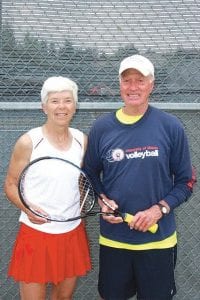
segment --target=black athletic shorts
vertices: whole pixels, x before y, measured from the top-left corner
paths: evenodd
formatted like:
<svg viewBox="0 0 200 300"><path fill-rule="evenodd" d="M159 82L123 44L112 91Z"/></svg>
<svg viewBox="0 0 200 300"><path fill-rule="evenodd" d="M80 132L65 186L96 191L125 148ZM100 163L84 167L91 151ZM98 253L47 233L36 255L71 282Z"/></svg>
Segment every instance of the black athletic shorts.
<svg viewBox="0 0 200 300"><path fill-rule="evenodd" d="M170 300L176 294L176 290L174 276L174 270L176 262L177 252L177 247L166 249L144 250L127 250L114 248L100 245L99 277L98 288L100 296L105 300L126 300L135 295L137 295L137 299L142 300Z"/></svg>

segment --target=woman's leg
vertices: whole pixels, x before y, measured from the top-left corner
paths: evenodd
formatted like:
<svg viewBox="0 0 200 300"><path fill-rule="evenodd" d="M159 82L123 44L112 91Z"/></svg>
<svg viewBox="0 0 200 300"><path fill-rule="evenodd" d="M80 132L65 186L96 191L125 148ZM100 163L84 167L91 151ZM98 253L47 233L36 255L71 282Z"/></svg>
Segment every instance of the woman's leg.
<svg viewBox="0 0 200 300"><path fill-rule="evenodd" d="M45 300L46 294L46 284L34 283L30 283L20 282L20 292L21 300Z"/></svg>
<svg viewBox="0 0 200 300"><path fill-rule="evenodd" d="M72 298L75 287L76 287L77 277L73 277L71 278L67 278L63 281L56 285L52 285L51 298L49 299L54 300L71 300Z"/></svg>

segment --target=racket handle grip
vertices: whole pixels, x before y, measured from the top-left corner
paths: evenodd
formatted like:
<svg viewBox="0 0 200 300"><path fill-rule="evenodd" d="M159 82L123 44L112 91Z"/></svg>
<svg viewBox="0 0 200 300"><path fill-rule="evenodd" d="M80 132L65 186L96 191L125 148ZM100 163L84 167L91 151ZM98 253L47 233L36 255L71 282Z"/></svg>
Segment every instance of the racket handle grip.
<svg viewBox="0 0 200 300"><path fill-rule="evenodd" d="M130 220L132 220L134 216L130 214L126 213L124 214L123 215L123 220L128 223L132 221ZM158 224L155 224L153 225L148 228L148 232L149 231L152 233L156 233L156 232L158 229Z"/></svg>

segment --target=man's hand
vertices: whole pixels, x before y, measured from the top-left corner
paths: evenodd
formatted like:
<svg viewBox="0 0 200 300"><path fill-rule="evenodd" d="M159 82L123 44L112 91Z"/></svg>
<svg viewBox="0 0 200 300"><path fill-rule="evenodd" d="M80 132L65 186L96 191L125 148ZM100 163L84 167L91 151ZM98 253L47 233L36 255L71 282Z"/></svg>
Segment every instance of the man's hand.
<svg viewBox="0 0 200 300"><path fill-rule="evenodd" d="M108 202L110 207L109 207L103 202L101 198L99 198L98 202L101 208L101 211L107 214L103 215L102 214L102 218L108 222L114 224L122 223L123 221L123 220L120 216L116 216L113 214L114 212L118 207L118 206L115 201L110 199L106 197L107 196L103 194L99 195L107 202ZM108 214L109 214L110 212L110 215L105 215Z"/></svg>
<svg viewBox="0 0 200 300"><path fill-rule="evenodd" d="M134 229L139 231L146 232L150 227L158 222L158 220L162 218L162 214L158 205L153 205L153 206L146 210L137 212L134 216L131 222L129 222L129 225L130 229Z"/></svg>

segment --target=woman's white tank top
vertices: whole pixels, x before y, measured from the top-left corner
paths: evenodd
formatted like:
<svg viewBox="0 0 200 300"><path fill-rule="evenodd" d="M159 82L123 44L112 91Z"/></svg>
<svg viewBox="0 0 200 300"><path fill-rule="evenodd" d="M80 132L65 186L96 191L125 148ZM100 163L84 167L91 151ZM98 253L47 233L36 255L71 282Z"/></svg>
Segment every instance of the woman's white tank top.
<svg viewBox="0 0 200 300"><path fill-rule="evenodd" d="M75 164L80 167L83 158L84 152L84 134L77 129L69 128L71 135L72 133L73 138L71 146L67 151L61 151L55 148L44 136L42 131L42 127L34 128L27 132L31 139L33 148L31 156L31 161L37 158L45 156L53 156L58 157L69 160ZM35 229L43 232L55 234L68 232L74 229L79 225L81 221L79 220L68 222L50 222L42 224L41 225L32 223L23 211L20 216L19 221ZM59 193L60 203L60 207L62 207L63 202L66 201L66 194L68 201L71 201L68 211L69 216L72 217L79 208L79 201L75 201L74 196L74 190L69 188L65 183L66 189L67 190L59 189L59 186L55 186L51 189L49 185L45 187L43 186L39 193L42 200L42 191L49 190L49 195L53 195L53 193ZM60 174L60 181L62 181L62 174ZM69 174L69 180L74 178L71 178L71 174ZM59 212L54 211L54 214L59 213ZM38 170L38 173L36 177L40 175Z"/></svg>

